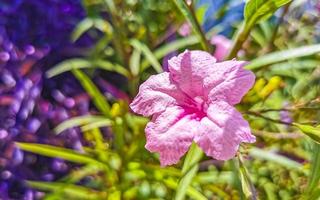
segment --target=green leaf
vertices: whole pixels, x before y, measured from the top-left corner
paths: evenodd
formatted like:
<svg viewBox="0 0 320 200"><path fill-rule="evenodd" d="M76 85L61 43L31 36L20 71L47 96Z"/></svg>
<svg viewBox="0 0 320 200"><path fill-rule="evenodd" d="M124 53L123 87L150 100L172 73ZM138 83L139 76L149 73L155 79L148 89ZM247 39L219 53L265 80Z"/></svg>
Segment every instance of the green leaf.
<svg viewBox="0 0 320 200"><path fill-rule="evenodd" d="M88 68L92 66L90 62L88 60L80 58L72 58L74 59L69 59L62 62L56 65L52 68L46 72L47 77L50 78L51 78L62 73L69 71L73 69L75 69Z"/></svg>
<svg viewBox="0 0 320 200"><path fill-rule="evenodd" d="M192 12L190 10L185 0L173 0L173 1L177 6L180 11L186 19L191 25L193 30L196 34L200 41L203 49L207 51L210 51L211 48L207 41L205 36L201 29L201 27L198 22L196 18Z"/></svg>
<svg viewBox="0 0 320 200"><path fill-rule="evenodd" d="M272 64L289 60L289 59L293 59L301 57L308 56L318 53L320 53L320 44L315 44L317 45L311 45L297 48L275 52L262 56L259 57L250 62L246 67L246 69L251 69L249 70L256 69L261 68L261 67Z"/></svg>
<svg viewBox="0 0 320 200"><path fill-rule="evenodd" d="M62 132L67 129L74 127L89 125L95 123L103 121L106 126L108 126L112 124L112 121L104 116L85 115L85 116L74 117L67 120L61 123L54 129L57 134L61 133Z"/></svg>
<svg viewBox="0 0 320 200"><path fill-rule="evenodd" d="M104 127L107 127L113 125L113 122L111 120L107 119L103 119L96 121L83 126L81 126L81 129L83 132L92 130L93 129Z"/></svg>
<svg viewBox="0 0 320 200"><path fill-rule="evenodd" d="M189 36L189 37L178 39L172 42L166 44L158 48L154 51L154 57L155 55L156 59L160 59L162 58L169 53L180 49L183 48L187 47L187 46L196 44L199 42L199 38L195 36ZM141 72L148 68L150 64L149 60L143 60L142 64L141 65Z"/></svg>
<svg viewBox="0 0 320 200"><path fill-rule="evenodd" d="M293 123L293 125L300 129L302 132L303 133L313 140L315 142L319 144L320 144L320 127L314 127L309 125L305 125L296 123Z"/></svg>
<svg viewBox="0 0 320 200"><path fill-rule="evenodd" d="M84 178L90 175L92 175L97 174L103 170L105 169L99 165L87 165L85 166L75 170L73 170L65 177L60 180L66 183L76 183L83 179Z"/></svg>
<svg viewBox="0 0 320 200"><path fill-rule="evenodd" d="M126 68L121 65L109 62L108 61L99 59L92 62L92 66L109 71L113 71L118 73L126 77L129 77L130 73L129 72Z"/></svg>
<svg viewBox="0 0 320 200"><path fill-rule="evenodd" d="M187 190L198 170L198 163L202 157L203 153L201 149L194 143L193 143L186 157L183 165L182 172L183 176L179 182L178 186L176 191L175 200L183 200L187 192Z"/></svg>
<svg viewBox="0 0 320 200"><path fill-rule="evenodd" d="M86 18L84 19L78 23L71 35L71 38L73 42L77 41L81 36L91 28L92 28L94 24L93 20L89 18Z"/></svg>
<svg viewBox="0 0 320 200"><path fill-rule="evenodd" d="M131 64L129 64L131 72L134 76L137 76L139 74L140 70L140 64L141 54L141 50L139 49L134 49L134 50L130 58L130 62L129 63Z"/></svg>
<svg viewBox="0 0 320 200"><path fill-rule="evenodd" d="M110 23L106 20L99 18L94 18L93 20L92 18L93 24L93 26L98 29L104 33L111 35L112 33L112 27Z"/></svg>
<svg viewBox="0 0 320 200"><path fill-rule="evenodd" d="M314 190L319 184L320 180L320 144L316 143L313 143L312 148L312 152L311 165L309 179L308 186L306 190L307 192L307 194L311 195L311 194Z"/></svg>
<svg viewBox="0 0 320 200"><path fill-rule="evenodd" d="M240 155L238 156L239 166L239 171L240 179L241 183L242 191L247 199L257 199L255 189L248 172L246 168Z"/></svg>
<svg viewBox="0 0 320 200"><path fill-rule="evenodd" d="M186 192L186 194L190 197L192 198L190 199L199 200L207 200L207 198L202 194L194 188L190 186L188 186ZM177 191L178 186L176 181L172 179L165 179L164 182L168 188L169 188L173 189Z"/></svg>
<svg viewBox="0 0 320 200"><path fill-rule="evenodd" d="M56 76L65 72L71 71L73 69L94 68L98 68L109 71L114 71L127 77L129 76L129 73L123 66L116 64L103 60L98 60L91 62L88 60L80 58L72 58L74 59L69 59L62 62L58 64L46 72L47 77L50 78Z"/></svg>
<svg viewBox="0 0 320 200"><path fill-rule="evenodd" d="M134 39L130 41L130 43L133 47L139 51L140 51L144 54L146 58L150 63L153 67L157 73L158 73L162 72L162 68L161 64L160 64L155 56L147 46L139 41L135 39Z"/></svg>
<svg viewBox="0 0 320 200"><path fill-rule="evenodd" d="M244 12L244 16L247 26L251 27L262 20L266 20L268 18L278 9L282 6L292 1L293 0L248 0L245 6Z"/></svg>
<svg viewBox="0 0 320 200"><path fill-rule="evenodd" d="M268 151L256 148L251 148L249 152L249 153L252 157L277 163L281 165L290 169L293 169L302 170L302 165L299 163L288 158L284 156L279 155L270 151Z"/></svg>
<svg viewBox="0 0 320 200"><path fill-rule="evenodd" d="M92 189L76 185L71 184L59 183L52 183L36 181L27 181L27 183L30 187L41 190L55 192L60 192L59 194L69 198L72 199L82 199L87 200L91 199L96 200L102 200L106 198L106 193L97 191Z"/></svg>
<svg viewBox="0 0 320 200"><path fill-rule="evenodd" d="M63 148L50 145L41 144L33 143L22 143L18 142L20 143L16 143L19 148L23 150L45 156L56 158L60 158L69 161L77 163L88 164L100 165L103 164L87 155L79 153L70 149Z"/></svg>
<svg viewBox="0 0 320 200"><path fill-rule="evenodd" d="M85 73L80 70L74 69L72 71L75 76L80 82L83 87L90 96L92 98L93 102L98 109L105 115L108 117L110 117L110 106L107 101L104 95L102 95L98 88L95 85Z"/></svg>

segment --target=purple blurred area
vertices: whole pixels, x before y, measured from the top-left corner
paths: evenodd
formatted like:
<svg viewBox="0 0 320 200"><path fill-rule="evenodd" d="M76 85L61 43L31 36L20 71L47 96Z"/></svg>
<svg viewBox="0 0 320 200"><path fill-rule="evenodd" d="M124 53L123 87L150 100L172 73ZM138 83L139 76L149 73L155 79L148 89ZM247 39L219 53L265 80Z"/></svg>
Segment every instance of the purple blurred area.
<svg viewBox="0 0 320 200"><path fill-rule="evenodd" d="M51 130L61 122L73 116L87 114L89 110L89 98L74 77L69 74L50 80L45 77L45 71L64 59L75 56L81 56L84 49L88 48L94 42L89 36L85 36L75 43L71 43L70 34L78 22L86 16L85 10L81 5L80 0L5 0L0 2L0 199L40 199L43 194L29 189L25 185L24 180L35 180L50 181L55 180L65 174L70 166L62 160L48 158L23 152L14 146L14 141L20 141L38 143L44 143L72 148L81 151L82 147L81 135L77 129L70 129L60 136L56 136Z"/></svg>

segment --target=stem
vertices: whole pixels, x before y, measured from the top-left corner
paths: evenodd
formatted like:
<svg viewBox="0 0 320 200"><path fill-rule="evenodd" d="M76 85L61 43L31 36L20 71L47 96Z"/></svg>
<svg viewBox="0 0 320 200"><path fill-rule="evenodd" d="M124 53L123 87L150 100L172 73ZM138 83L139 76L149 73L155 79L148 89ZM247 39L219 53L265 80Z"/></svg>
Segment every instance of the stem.
<svg viewBox="0 0 320 200"><path fill-rule="evenodd" d="M237 55L238 51L242 48L243 44L246 40L248 37L250 32L250 28L248 28L246 21L244 21L241 26L235 38L235 42L234 42L229 54L227 57L227 60L233 59L233 58L237 57Z"/></svg>
<svg viewBox="0 0 320 200"><path fill-rule="evenodd" d="M113 41L114 46L117 53L117 56L118 54L122 65L128 66L128 63L126 59L126 53L124 49L123 50L124 45L123 43L124 39L122 33L124 31L118 30L121 29L121 25L120 21L116 12L116 7L113 1L114 0L105 0L105 3L109 12L110 12L111 17L110 19L112 24L114 28Z"/></svg>
<svg viewBox="0 0 320 200"><path fill-rule="evenodd" d="M211 47L206 39L205 35L199 23L191 6L188 6L186 2L183 0L172 0L177 6L180 11L191 25L193 30L199 38L203 49L206 51L210 51Z"/></svg>
<svg viewBox="0 0 320 200"><path fill-rule="evenodd" d="M193 178L197 173L199 167L198 163L201 159L203 154L202 150L194 143L193 143L185 159L182 170L182 177L179 182L178 187L176 191L175 200L183 200L186 194L187 190L187 189L192 181Z"/></svg>
<svg viewBox="0 0 320 200"><path fill-rule="evenodd" d="M291 126L293 126L293 124L291 123L279 120L270 118L263 115L257 112L249 111L247 111L246 114L251 115L262 118L269 121L276 123L283 124Z"/></svg>
<svg viewBox="0 0 320 200"><path fill-rule="evenodd" d="M273 47L274 49L274 40L275 40L278 33L279 28L283 21L285 16L287 13L289 9L291 2L290 2L286 5L285 5L284 9L278 21L277 22L276 26L271 37L269 44L266 48L266 50L262 52L266 53L272 50Z"/></svg>
<svg viewBox="0 0 320 200"><path fill-rule="evenodd" d="M191 13L193 18L195 21L196 29L198 29L198 30L200 34L199 34L202 46L204 49L205 50L210 52L211 53L212 48L207 39L206 38L205 34L199 22L196 17L194 10L192 6L194 4L192 4L189 6L188 7Z"/></svg>

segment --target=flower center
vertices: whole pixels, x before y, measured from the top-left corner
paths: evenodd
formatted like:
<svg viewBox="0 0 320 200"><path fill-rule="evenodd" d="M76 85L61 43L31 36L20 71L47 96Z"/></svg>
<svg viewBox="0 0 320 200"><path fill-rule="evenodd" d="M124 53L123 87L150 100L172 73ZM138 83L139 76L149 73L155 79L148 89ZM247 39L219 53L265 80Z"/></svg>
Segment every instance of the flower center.
<svg viewBox="0 0 320 200"><path fill-rule="evenodd" d="M189 106L192 108L192 113L193 113L196 120L200 120L204 117L206 116L206 111L207 113L208 106L206 102L202 97L198 96L192 99L192 105Z"/></svg>

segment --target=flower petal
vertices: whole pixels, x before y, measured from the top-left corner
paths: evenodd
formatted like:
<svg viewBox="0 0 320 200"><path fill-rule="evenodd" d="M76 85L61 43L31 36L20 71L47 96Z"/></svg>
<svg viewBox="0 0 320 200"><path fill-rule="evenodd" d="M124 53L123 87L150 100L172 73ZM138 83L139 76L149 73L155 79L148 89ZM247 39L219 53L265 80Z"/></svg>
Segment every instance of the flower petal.
<svg viewBox="0 0 320 200"><path fill-rule="evenodd" d="M211 38L210 43L214 45L215 45L214 57L219 61L222 61L227 55L232 46L232 42L229 39L222 35L215 35Z"/></svg>
<svg viewBox="0 0 320 200"><path fill-rule="evenodd" d="M135 112L141 114L145 116L149 116L156 113L164 111L168 106L178 105L178 100L184 101L182 100L186 97L184 95L171 80L168 72L164 72L157 75L153 75L149 77L149 79L142 84L139 89L139 93L138 94L130 105L131 109Z"/></svg>
<svg viewBox="0 0 320 200"><path fill-rule="evenodd" d="M247 63L243 61L239 61L231 60L233 61L228 61L216 63L214 67L216 70L210 73L210 75L205 78L204 83L207 92L208 98L208 103L218 100L223 99L232 105L238 104L242 98L254 84L255 78L254 74L250 71L243 68L243 66Z"/></svg>
<svg viewBox="0 0 320 200"><path fill-rule="evenodd" d="M251 133L249 125L247 121L243 119L240 113L226 102L220 101L211 103L207 111L209 117L205 117L199 122L201 123L199 133L195 136L194 140L204 151L207 155L219 160L226 160L230 159L235 156L236 153L241 142L246 142L251 143L255 142L255 137Z"/></svg>
<svg viewBox="0 0 320 200"><path fill-rule="evenodd" d="M199 121L193 120L192 115L188 115L183 108L176 106L167 108L165 112L158 114L154 115L152 121L148 123L146 129L145 128L147 142L145 147L151 152L158 152L160 155L160 161L162 166L176 164L179 160L187 151L193 140L194 134L196 133L199 126Z"/></svg>
<svg viewBox="0 0 320 200"><path fill-rule="evenodd" d="M193 98L199 96L203 96L203 79L209 75L209 70L212 70L216 60L213 56L208 53L204 51L190 51L186 50L186 51L173 58L169 60L169 68L170 74L174 81L178 84L180 89L191 97Z"/></svg>

